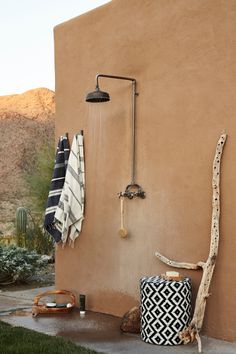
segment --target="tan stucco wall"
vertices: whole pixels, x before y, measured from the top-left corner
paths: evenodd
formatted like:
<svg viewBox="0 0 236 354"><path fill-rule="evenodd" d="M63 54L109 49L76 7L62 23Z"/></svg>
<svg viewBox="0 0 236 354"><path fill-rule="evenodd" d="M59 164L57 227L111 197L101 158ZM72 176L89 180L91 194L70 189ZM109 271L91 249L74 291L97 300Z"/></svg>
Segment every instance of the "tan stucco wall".
<svg viewBox="0 0 236 354"><path fill-rule="evenodd" d="M87 294L88 309L120 315L139 302L139 278L145 275L157 275L168 269L154 257L156 249L170 258L182 261L196 262L207 258L210 240L212 163L216 144L220 134L225 128L229 136L223 154L221 190L222 194L221 233L218 259L211 287L212 296L208 299L204 327L204 332L211 336L236 341L236 312L235 308L236 290L236 234L236 203L236 164L235 160L236 138L236 0L115 0L108 4L56 27L55 33L56 87L56 136L68 130L70 137L82 128L84 132L86 167L86 212L82 232L74 248L58 249L56 257L56 287ZM111 102L98 105L85 103L85 93L94 89L96 73L131 76L137 79L139 96L137 100L137 182L146 190L147 198L142 200L125 201L125 223L130 235L127 239L120 239L117 233L120 221L118 193L130 182L131 87L129 82L101 79L101 89L110 92ZM182 273L192 278L195 295L199 284L201 272L183 270Z"/></svg>

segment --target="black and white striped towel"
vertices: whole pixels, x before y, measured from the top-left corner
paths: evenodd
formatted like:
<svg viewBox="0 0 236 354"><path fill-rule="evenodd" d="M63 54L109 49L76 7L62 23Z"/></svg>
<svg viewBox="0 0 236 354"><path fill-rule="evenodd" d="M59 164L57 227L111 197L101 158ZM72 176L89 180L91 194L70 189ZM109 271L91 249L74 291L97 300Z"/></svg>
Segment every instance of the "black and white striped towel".
<svg viewBox="0 0 236 354"><path fill-rule="evenodd" d="M65 136L61 136L59 140L57 149L56 153L55 164L48 197L45 214L44 227L52 236L57 243L61 240L61 232L55 227L54 222L54 217L56 209L58 205L62 190L64 184L69 155L70 153L68 138Z"/></svg>
<svg viewBox="0 0 236 354"><path fill-rule="evenodd" d="M72 144L68 164L64 186L62 191L57 209L55 213L55 225L62 234L61 239L64 246L67 242L73 246L75 239L79 236L82 226L82 222L84 218L84 195L85 179L84 158L83 137L82 133L75 135Z"/></svg>

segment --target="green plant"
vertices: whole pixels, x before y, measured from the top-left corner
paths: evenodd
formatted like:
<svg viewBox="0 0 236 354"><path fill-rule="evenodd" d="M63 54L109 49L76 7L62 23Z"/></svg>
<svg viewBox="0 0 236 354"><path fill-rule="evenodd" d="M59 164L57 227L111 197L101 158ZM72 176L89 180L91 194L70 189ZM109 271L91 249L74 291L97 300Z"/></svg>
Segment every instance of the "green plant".
<svg viewBox="0 0 236 354"><path fill-rule="evenodd" d="M73 343L63 338L58 337L54 337L27 329L20 327L13 327L8 324L4 323L0 321L0 352L6 354L94 354L98 352L80 346Z"/></svg>
<svg viewBox="0 0 236 354"><path fill-rule="evenodd" d="M35 161L31 169L27 170L25 177L29 190L29 194L31 201L32 205L30 205L30 209L37 212L44 213L49 191L54 166L55 152L55 148L53 144L41 148L39 152L36 153L34 161Z"/></svg>
<svg viewBox="0 0 236 354"><path fill-rule="evenodd" d="M54 243L52 237L43 229L42 222L42 217L40 213L33 213L28 210L29 217L29 221L25 238L25 245L27 249L32 250L36 250L38 253L43 254L48 254L52 253L54 247Z"/></svg>
<svg viewBox="0 0 236 354"><path fill-rule="evenodd" d="M23 207L19 207L16 211L16 228L17 244L18 246L22 246L24 245L24 241L27 229L27 210Z"/></svg>
<svg viewBox="0 0 236 354"><path fill-rule="evenodd" d="M53 240L49 234L43 229L42 222L42 217L41 213L33 212L25 208L21 207L17 209L16 216L16 234L17 246L26 248L29 250L36 250L40 254L48 254L52 253L54 244Z"/></svg>
<svg viewBox="0 0 236 354"><path fill-rule="evenodd" d="M26 169L25 177L29 190L29 197L30 201L28 207L28 214L29 218L25 238L25 246L29 249L36 249L40 253L48 254L52 252L54 243L53 243L52 237L42 228L45 209L52 177L54 165L55 153L55 148L53 144L42 147L36 154L31 168Z"/></svg>
<svg viewBox="0 0 236 354"><path fill-rule="evenodd" d="M34 275L37 271L45 266L45 263L41 259L40 255L33 251L29 251L24 248L18 247L14 245L8 246L0 246L0 282L4 283L25 282L30 276Z"/></svg>

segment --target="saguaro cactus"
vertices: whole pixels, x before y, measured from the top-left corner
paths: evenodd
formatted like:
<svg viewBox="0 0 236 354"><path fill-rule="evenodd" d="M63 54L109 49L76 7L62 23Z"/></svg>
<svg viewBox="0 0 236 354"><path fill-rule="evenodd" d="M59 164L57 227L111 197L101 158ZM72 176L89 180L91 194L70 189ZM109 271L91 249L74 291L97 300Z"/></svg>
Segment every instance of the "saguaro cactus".
<svg viewBox="0 0 236 354"><path fill-rule="evenodd" d="M18 246L22 246L22 237L24 240L25 236L27 227L27 210L23 207L18 207L16 211L16 228L17 242Z"/></svg>

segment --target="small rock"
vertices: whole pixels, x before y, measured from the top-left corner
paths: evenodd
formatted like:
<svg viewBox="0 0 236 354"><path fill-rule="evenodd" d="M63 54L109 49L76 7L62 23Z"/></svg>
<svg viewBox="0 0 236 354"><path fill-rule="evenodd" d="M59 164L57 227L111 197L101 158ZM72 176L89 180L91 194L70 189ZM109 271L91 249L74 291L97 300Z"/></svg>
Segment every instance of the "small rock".
<svg viewBox="0 0 236 354"><path fill-rule="evenodd" d="M134 333L140 333L140 310L138 307L134 307L126 313L124 315L122 319L122 322L120 327L121 331L125 332Z"/></svg>

